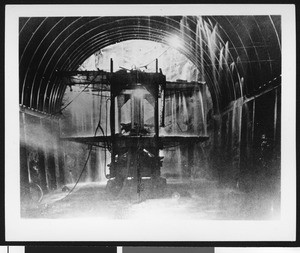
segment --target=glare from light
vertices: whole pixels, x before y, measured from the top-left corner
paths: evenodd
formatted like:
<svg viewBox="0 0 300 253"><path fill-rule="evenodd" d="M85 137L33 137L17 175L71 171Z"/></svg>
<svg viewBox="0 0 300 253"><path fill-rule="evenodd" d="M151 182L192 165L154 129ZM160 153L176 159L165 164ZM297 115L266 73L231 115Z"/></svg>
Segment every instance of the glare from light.
<svg viewBox="0 0 300 253"><path fill-rule="evenodd" d="M169 46L174 48L177 49L183 48L183 42L181 38L175 35L173 36L168 38L168 44L171 45Z"/></svg>
<svg viewBox="0 0 300 253"><path fill-rule="evenodd" d="M144 89L138 88L136 89L134 89L132 93L134 97L138 99L142 99L143 98L145 93L146 93Z"/></svg>
<svg viewBox="0 0 300 253"><path fill-rule="evenodd" d="M152 201L146 201L132 206L130 215L129 219L140 220L144 220L146 216L148 221L167 220L190 219L194 217L187 212L188 205L179 204L178 199L167 198L159 201L156 200Z"/></svg>

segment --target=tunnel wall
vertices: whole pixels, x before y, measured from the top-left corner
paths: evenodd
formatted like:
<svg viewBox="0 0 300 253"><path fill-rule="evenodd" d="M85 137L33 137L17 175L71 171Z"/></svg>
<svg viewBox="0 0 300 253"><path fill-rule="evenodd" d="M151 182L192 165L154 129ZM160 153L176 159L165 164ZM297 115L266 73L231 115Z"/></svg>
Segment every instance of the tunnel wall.
<svg viewBox="0 0 300 253"><path fill-rule="evenodd" d="M57 187L63 185L65 180L64 171L64 157L62 144L59 140L59 124L58 119L49 118L45 116L44 117L31 114L24 112L20 112L20 163L21 197L22 200L27 200L29 196L28 194L33 184L38 184L42 189L43 193L57 189Z"/></svg>
<svg viewBox="0 0 300 253"><path fill-rule="evenodd" d="M206 110L206 116L207 134L210 139L203 143L191 143L188 145L175 147L171 150L164 151L164 164L162 170L163 176L187 179L199 179L216 180L222 187L226 186L240 189L244 191L270 191L279 194L280 188L280 180L281 170L280 166L281 128L281 79L279 78L270 82L262 89L253 96L249 98L240 98L230 103L222 113L218 114L214 114L210 111ZM183 119L177 119L176 123L180 122ZM182 113L180 113L177 118L181 117ZM190 119L193 123L194 118ZM177 134L181 132L177 130Z"/></svg>
<svg viewBox="0 0 300 253"><path fill-rule="evenodd" d="M280 192L280 156L281 138L280 134L281 116L281 83L277 80L274 88L264 92L259 93L250 99L246 100L239 99L234 102L221 114L214 117L214 130L212 136L211 165L215 172L221 184L234 186L246 190L255 190L262 189L271 191L275 190Z"/></svg>

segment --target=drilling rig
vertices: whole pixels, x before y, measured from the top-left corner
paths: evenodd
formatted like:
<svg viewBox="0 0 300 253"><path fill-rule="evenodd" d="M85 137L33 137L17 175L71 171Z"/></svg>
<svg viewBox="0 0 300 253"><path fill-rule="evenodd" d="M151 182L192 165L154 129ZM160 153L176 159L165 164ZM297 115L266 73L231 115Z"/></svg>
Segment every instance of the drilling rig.
<svg viewBox="0 0 300 253"><path fill-rule="evenodd" d="M100 71L69 71L59 72L59 74L67 85L84 84L101 84L100 89L110 92L110 110L109 115L110 131L110 135L83 137L69 137L61 138L65 141L72 141L97 146L105 147L111 154L111 161L108 165L109 169L108 179L106 188L108 192L116 195L120 192L124 185L130 181L130 186L134 185L139 195L144 189L145 183L154 197L159 196L163 193L166 186L166 179L161 176L161 169L163 162L163 158L159 151L174 145L179 145L206 141L208 137L204 136L160 135L160 128L165 126L165 102L168 92L178 90L194 89L196 85L204 85L201 83L181 83L167 82L166 77L158 67L158 62L156 58L156 71L152 73L142 71L136 68L130 70L122 68L122 69L113 73L113 62L111 59L111 72ZM145 103L152 108L149 121L149 110L147 113L148 120L145 119ZM127 118L126 122L122 122L122 115L126 114ZM76 75L85 78L71 78Z"/></svg>

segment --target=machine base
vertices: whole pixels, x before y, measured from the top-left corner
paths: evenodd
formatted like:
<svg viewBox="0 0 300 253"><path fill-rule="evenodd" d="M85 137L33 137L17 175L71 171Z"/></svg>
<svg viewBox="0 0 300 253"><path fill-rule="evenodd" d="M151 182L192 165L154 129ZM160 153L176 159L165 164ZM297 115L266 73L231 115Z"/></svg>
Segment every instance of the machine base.
<svg viewBox="0 0 300 253"><path fill-rule="evenodd" d="M138 196L145 199L150 198L158 198L163 197L166 190L167 183L165 178L160 177L152 178L142 178L138 180L135 178L127 178L123 181L115 179L111 179L107 181L106 189L107 193L113 196L118 197L122 197L126 198L127 197L131 198L135 196Z"/></svg>

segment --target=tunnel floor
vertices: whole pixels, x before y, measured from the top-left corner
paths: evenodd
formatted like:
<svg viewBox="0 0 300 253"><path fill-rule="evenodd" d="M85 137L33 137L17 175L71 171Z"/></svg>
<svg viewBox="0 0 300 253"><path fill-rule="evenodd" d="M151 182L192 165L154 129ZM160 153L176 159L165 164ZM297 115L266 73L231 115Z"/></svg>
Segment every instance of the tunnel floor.
<svg viewBox="0 0 300 253"><path fill-rule="evenodd" d="M110 196L105 189L106 183L82 183L78 184L73 192L66 197L69 192L64 192L60 189L45 195L40 203L36 203L29 202L21 205L21 218L47 218L51 219L60 218L77 218L94 217L106 219L154 219L158 220L187 219L214 220L271 220L280 218L280 206L275 197L270 194L258 192L244 192L240 190L218 185L217 181L201 180L169 180L168 178L166 189L163 195L158 198L148 198L146 193L142 193L140 196L130 188L122 190L118 196ZM67 187L71 189L72 185Z"/></svg>

